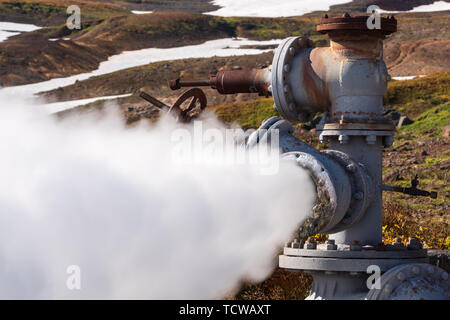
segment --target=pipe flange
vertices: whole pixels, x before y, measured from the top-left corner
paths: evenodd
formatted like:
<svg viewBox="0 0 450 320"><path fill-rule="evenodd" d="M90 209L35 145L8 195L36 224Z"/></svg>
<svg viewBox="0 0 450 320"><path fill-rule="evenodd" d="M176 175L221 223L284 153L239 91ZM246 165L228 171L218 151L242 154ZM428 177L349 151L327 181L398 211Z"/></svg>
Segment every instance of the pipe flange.
<svg viewBox="0 0 450 320"><path fill-rule="evenodd" d="M393 131L370 130L322 130L318 129L316 134L320 136L320 137L325 136L338 136L342 135L351 136L394 136L395 132Z"/></svg>
<svg viewBox="0 0 450 320"><path fill-rule="evenodd" d="M311 48L315 46L312 41L305 37L291 37L286 39L280 44L275 53L272 66L272 93L275 103L275 107L281 116L293 122L306 122L315 114L315 110L308 110L308 107L302 106L303 113L299 113L292 91L295 88L291 88L290 82L288 76L291 69L291 63L295 56L300 50L302 48Z"/></svg>
<svg viewBox="0 0 450 320"><path fill-rule="evenodd" d="M393 258L357 258L345 259L339 258L294 256L280 255L279 258L279 267L293 271L307 270L312 271L322 271L345 272L361 272L366 273L369 267L374 265L379 267L381 272L384 272L401 264L424 263L427 261L427 257L421 258L407 258L401 259Z"/></svg>
<svg viewBox="0 0 450 320"><path fill-rule="evenodd" d="M349 178L345 171L336 161L324 154L319 153L311 154L304 152L289 152L282 155L283 159L292 159L296 161L297 165L307 170L316 186L317 190L317 196L316 201L311 212L302 224L298 231L299 238L306 238L332 228L341 221L345 214L350 203L351 197L350 189L351 189Z"/></svg>
<svg viewBox="0 0 450 320"><path fill-rule="evenodd" d="M367 22L370 16L358 16L352 17L348 14L346 14L342 17L329 17L327 15L319 20L316 27L317 31L321 33L327 33L339 31L350 31L355 32L361 34L370 34L386 36L397 31L397 21L394 16L386 18L380 18L380 29L368 29Z"/></svg>
<svg viewBox="0 0 450 320"><path fill-rule="evenodd" d="M450 300L450 281L448 273L442 269L430 264L422 263L414 263L412 264L402 264L387 271L380 279L381 284L378 289L374 288L370 290L366 297L366 300L420 300L424 299L441 300Z"/></svg>
<svg viewBox="0 0 450 320"><path fill-rule="evenodd" d="M284 249L283 254L287 256L298 257L303 257L307 258L311 257L320 258L353 259L418 259L427 259L427 249L414 250L394 251L358 250L360 251L342 250L327 250L324 244L318 244L315 250L304 249L300 248L286 247Z"/></svg>
<svg viewBox="0 0 450 320"><path fill-rule="evenodd" d="M336 233L344 230L357 223L365 213L365 211L372 201L372 197L374 190L372 179L363 165L355 162L346 154L342 152L334 150L327 150L322 153L324 153L331 157L336 161L344 168L345 168L350 180L352 197L349 208L341 221L336 226L329 230L326 230L326 233Z"/></svg>

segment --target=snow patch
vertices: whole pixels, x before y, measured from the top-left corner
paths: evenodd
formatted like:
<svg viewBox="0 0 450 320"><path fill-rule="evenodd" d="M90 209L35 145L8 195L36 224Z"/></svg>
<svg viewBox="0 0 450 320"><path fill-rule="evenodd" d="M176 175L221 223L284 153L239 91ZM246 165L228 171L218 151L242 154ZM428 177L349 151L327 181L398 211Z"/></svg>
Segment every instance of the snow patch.
<svg viewBox="0 0 450 320"><path fill-rule="evenodd" d="M331 5L343 4L349 2L349 0L267 0L263 1L257 0L216 0L211 3L213 4L222 7L216 11L205 13L207 14L226 17L235 16L264 17L281 17L298 16L315 11L325 11L329 10Z"/></svg>
<svg viewBox="0 0 450 320"><path fill-rule="evenodd" d="M0 42L4 41L10 37L17 35L23 32L29 32L34 31L40 29L38 26L31 24L14 23L10 22L0 22Z"/></svg>
<svg viewBox="0 0 450 320"><path fill-rule="evenodd" d="M0 93L7 93L13 96L19 96L24 98L33 100L36 94L40 92L47 91L73 84L77 81L81 81L89 78L114 72L129 68L145 65L156 62L162 61L193 58L206 58L216 56L230 56L258 54L274 50L272 49L242 49L241 46L275 45L279 44L282 40L255 41L245 39L228 38L216 40L208 41L199 45L195 45L163 49L155 48L144 49L132 51L127 51L117 55L112 56L106 61L102 62L97 70L88 73L80 74L64 78L57 78L42 82L27 85L8 87L0 89ZM58 109L55 105L52 107L48 107L50 111ZM67 101L65 106L69 106ZM68 109L64 107L64 110Z"/></svg>
<svg viewBox="0 0 450 320"><path fill-rule="evenodd" d="M134 10L130 11L134 14L139 15L146 14L150 14L154 12L152 11L143 11Z"/></svg>
<svg viewBox="0 0 450 320"><path fill-rule="evenodd" d="M450 3L443 1L438 1L428 5L423 5L416 7L411 10L405 11L397 11L377 10L381 13L394 13L415 12L428 12L445 11L450 10Z"/></svg>

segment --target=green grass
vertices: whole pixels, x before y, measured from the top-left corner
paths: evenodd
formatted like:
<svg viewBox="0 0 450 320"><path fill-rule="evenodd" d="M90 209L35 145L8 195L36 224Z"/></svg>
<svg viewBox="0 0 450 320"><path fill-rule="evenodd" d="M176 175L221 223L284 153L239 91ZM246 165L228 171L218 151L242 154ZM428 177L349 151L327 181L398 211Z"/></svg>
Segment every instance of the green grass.
<svg viewBox="0 0 450 320"><path fill-rule="evenodd" d="M450 102L447 102L431 108L425 111L421 114L414 118L414 123L410 125L402 127L400 130L401 131L413 134L417 136L427 133L433 133L434 136L440 136L443 127L450 124Z"/></svg>
<svg viewBox="0 0 450 320"><path fill-rule="evenodd" d="M450 72L443 72L425 77L404 81L393 81L389 83L388 90L384 98L384 104L389 107L392 107L412 118L416 117L424 112L424 111L449 102L450 94Z"/></svg>
<svg viewBox="0 0 450 320"><path fill-rule="evenodd" d="M309 36L313 35L316 36L320 35L315 30L315 19L309 18L280 18L276 19L268 18L251 18L229 17L222 20L235 30L236 30L236 34L241 37L245 37L255 39L264 39L285 38L291 36Z"/></svg>
<svg viewBox="0 0 450 320"><path fill-rule="evenodd" d="M5 21L16 20L20 17L28 21L32 21L37 24L48 26L57 26L63 24L69 16L66 11L69 6L74 5L78 5L81 10L82 21L90 20L109 19L117 16L132 15L129 11L113 4L95 1L85 0L22 0L18 1L8 0L0 0L0 18Z"/></svg>
<svg viewBox="0 0 450 320"><path fill-rule="evenodd" d="M450 157L438 158L434 158L430 157L425 160L425 165L428 167L434 166L435 165L446 161L450 161Z"/></svg>
<svg viewBox="0 0 450 320"><path fill-rule="evenodd" d="M273 99L268 98L247 102L226 105L222 105L215 107L215 111L219 119L228 123L237 123L245 129L254 128L258 128L261 124L262 121L274 116L279 116L277 112L273 107Z"/></svg>

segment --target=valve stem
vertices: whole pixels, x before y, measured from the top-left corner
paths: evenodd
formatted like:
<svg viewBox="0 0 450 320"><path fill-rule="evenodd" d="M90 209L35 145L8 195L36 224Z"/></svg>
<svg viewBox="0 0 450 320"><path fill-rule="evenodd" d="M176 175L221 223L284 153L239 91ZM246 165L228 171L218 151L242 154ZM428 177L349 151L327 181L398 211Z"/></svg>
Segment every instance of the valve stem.
<svg viewBox="0 0 450 320"><path fill-rule="evenodd" d="M419 196L430 197L434 199L438 198L437 197L437 192L433 191L430 192L428 191L417 189L417 187L419 184L418 175L416 175L411 181L411 187L400 187L396 186L382 185L382 191L397 192L415 196Z"/></svg>

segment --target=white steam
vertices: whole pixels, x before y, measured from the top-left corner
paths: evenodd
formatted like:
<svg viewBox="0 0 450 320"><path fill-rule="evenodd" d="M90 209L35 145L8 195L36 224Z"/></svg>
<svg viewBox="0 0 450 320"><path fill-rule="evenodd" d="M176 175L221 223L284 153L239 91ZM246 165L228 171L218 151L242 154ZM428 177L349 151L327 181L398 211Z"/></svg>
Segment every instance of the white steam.
<svg viewBox="0 0 450 320"><path fill-rule="evenodd" d="M88 119L57 122L34 106L24 106L24 102L0 96L0 298L129 299L220 298L236 289L242 279L260 281L269 275L281 244L286 241L310 209L314 198L313 188L306 174L292 164L282 163L277 175L261 175L254 165L214 164L205 159L202 163L174 162L171 135L176 125L167 120L151 128L143 125L126 129L118 116L101 120ZM81 290L69 290L66 283L70 276L66 269L73 264L81 269Z"/></svg>

